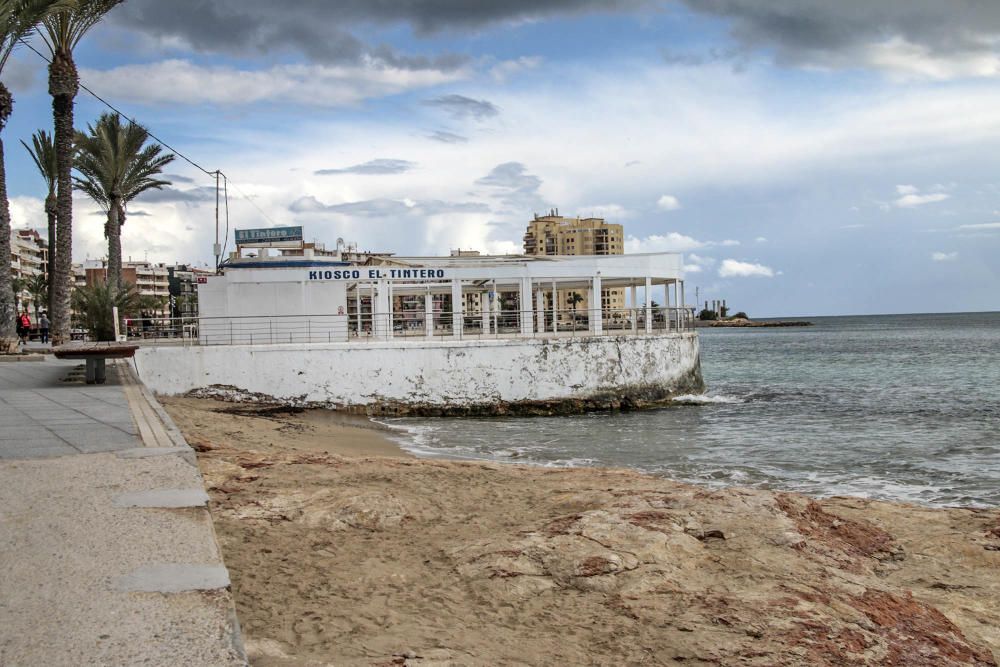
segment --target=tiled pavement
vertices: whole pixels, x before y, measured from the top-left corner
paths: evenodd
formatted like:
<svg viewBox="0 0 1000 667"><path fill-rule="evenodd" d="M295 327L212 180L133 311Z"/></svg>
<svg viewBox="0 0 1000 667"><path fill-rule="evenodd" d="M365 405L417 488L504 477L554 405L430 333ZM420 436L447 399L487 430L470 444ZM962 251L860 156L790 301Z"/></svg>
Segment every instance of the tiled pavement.
<svg viewBox="0 0 1000 667"><path fill-rule="evenodd" d="M0 459L27 459L121 450L142 446L123 388L116 380L117 376L109 364L108 385L85 385L75 371L81 363L69 361L47 360L40 362L0 363Z"/></svg>
<svg viewBox="0 0 1000 667"><path fill-rule="evenodd" d="M88 665L246 665L226 572L206 506L208 498L191 450L152 395L120 364L108 364L108 385L84 385L81 363L48 358L43 361L0 361L0 564L0 665L43 665L53 667Z"/></svg>

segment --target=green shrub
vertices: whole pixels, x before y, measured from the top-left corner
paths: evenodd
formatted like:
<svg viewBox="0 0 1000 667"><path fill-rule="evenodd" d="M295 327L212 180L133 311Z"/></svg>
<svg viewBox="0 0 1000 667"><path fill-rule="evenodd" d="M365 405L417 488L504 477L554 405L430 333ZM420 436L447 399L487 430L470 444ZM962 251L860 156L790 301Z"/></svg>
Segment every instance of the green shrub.
<svg viewBox="0 0 1000 667"><path fill-rule="evenodd" d="M75 312L80 326L87 331L93 341L115 341L114 331L113 308L117 306L121 316L137 307L138 296L133 285L126 283L117 292L108 285L102 283L75 289L72 296L72 307Z"/></svg>
<svg viewBox="0 0 1000 667"><path fill-rule="evenodd" d="M713 321L718 319L718 314L716 311L704 309L698 314L698 319L704 321Z"/></svg>

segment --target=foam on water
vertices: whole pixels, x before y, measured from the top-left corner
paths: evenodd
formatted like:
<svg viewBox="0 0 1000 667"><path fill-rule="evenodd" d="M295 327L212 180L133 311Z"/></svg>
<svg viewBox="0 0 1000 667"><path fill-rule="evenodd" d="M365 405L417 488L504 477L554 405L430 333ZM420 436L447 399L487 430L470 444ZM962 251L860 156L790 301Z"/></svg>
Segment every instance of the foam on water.
<svg viewBox="0 0 1000 667"><path fill-rule="evenodd" d="M694 394L686 394L672 398L671 402L675 404L688 405L734 404L743 404L745 400L735 396L722 395Z"/></svg>
<svg viewBox="0 0 1000 667"><path fill-rule="evenodd" d="M816 496L851 495L932 505L1000 506L1000 335L1000 313L936 316L816 318L816 326L798 330L701 330L702 366L709 394L678 396L674 403L691 408L549 417L472 419L387 419L398 430L401 446L415 455L510 462L548 466L595 466L630 467L675 479L716 487L733 485L804 492Z"/></svg>

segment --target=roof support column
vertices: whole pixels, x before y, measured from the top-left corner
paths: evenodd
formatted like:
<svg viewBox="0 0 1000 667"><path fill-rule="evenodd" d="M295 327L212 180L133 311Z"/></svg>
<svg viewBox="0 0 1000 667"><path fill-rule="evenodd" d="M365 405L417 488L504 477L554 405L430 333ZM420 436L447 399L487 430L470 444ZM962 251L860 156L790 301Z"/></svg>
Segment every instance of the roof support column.
<svg viewBox="0 0 1000 667"><path fill-rule="evenodd" d="M464 303L461 280L457 279L451 280L452 294L452 328L453 336L457 337L461 337L463 331L464 319Z"/></svg>
<svg viewBox="0 0 1000 667"><path fill-rule="evenodd" d="M490 333L490 321L491 317L490 300L490 291L484 291L479 294L480 302L481 328L481 334L485 335Z"/></svg>
<svg viewBox="0 0 1000 667"><path fill-rule="evenodd" d="M668 333L670 329L671 309L670 284L666 283L664 286L665 329ZM676 292L676 282L675 280L674 285Z"/></svg>
<svg viewBox="0 0 1000 667"><path fill-rule="evenodd" d="M424 314L425 334L427 338L431 339L434 335L434 313L433 294L428 290L424 296Z"/></svg>
<svg viewBox="0 0 1000 667"><path fill-rule="evenodd" d="M356 283L355 287L356 299L356 335L360 337L363 329L362 322L362 292L360 283Z"/></svg>
<svg viewBox="0 0 1000 667"><path fill-rule="evenodd" d="M545 317L545 299L544 290L540 288L535 288L536 330L540 333L544 333L546 330Z"/></svg>
<svg viewBox="0 0 1000 667"><path fill-rule="evenodd" d="M499 330L500 302L500 296L497 290L496 280L494 279L492 283L491 300L491 309L493 321L493 330L496 335L499 335L500 329Z"/></svg>
<svg viewBox="0 0 1000 667"><path fill-rule="evenodd" d="M387 281L385 285L387 308L387 323L386 338L391 340L394 336L395 315L394 310L393 285L391 281Z"/></svg>
<svg viewBox="0 0 1000 667"><path fill-rule="evenodd" d="M554 334L558 333L559 303L558 298L557 284L554 279L552 282L551 298L552 304L552 331Z"/></svg>
<svg viewBox="0 0 1000 667"><path fill-rule="evenodd" d="M530 336L533 332L533 327L532 282L530 278L522 278L520 284L520 329L522 335Z"/></svg>
<svg viewBox="0 0 1000 667"><path fill-rule="evenodd" d="M651 277L647 276L645 279L645 288L644 292L645 304L645 333L652 333L653 315L651 302L652 282Z"/></svg>
<svg viewBox="0 0 1000 667"><path fill-rule="evenodd" d="M682 279L679 283L680 294L678 303L678 307L682 310L679 311L678 329L685 330L687 327L687 315L688 315L685 303L684 282Z"/></svg>
<svg viewBox="0 0 1000 667"><path fill-rule="evenodd" d="M377 291L374 282L372 288L375 293L373 301L373 331L376 338L383 339L391 338L390 305L388 285L387 281L381 280L377 284Z"/></svg>
<svg viewBox="0 0 1000 667"><path fill-rule="evenodd" d="M637 316L638 312L637 299L637 291L636 287L633 283L630 287L630 312L631 328L633 333L637 333Z"/></svg>
<svg viewBox="0 0 1000 667"><path fill-rule="evenodd" d="M593 276L590 292L591 296L589 317L590 323L590 330L595 335L603 335L603 323L604 315L603 311L602 282L600 274Z"/></svg>

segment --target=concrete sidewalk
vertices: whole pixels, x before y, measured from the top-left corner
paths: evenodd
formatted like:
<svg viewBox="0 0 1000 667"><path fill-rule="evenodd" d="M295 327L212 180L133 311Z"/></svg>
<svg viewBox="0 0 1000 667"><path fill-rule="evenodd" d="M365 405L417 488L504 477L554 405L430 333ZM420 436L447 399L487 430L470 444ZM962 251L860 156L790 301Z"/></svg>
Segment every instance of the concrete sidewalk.
<svg viewBox="0 0 1000 667"><path fill-rule="evenodd" d="M30 363L0 363L0 563L0 665L246 665L228 585L229 581L215 538L202 481L191 450L152 396L137 382L124 362L109 368L109 385L87 386L78 378L77 363L50 360Z"/></svg>

